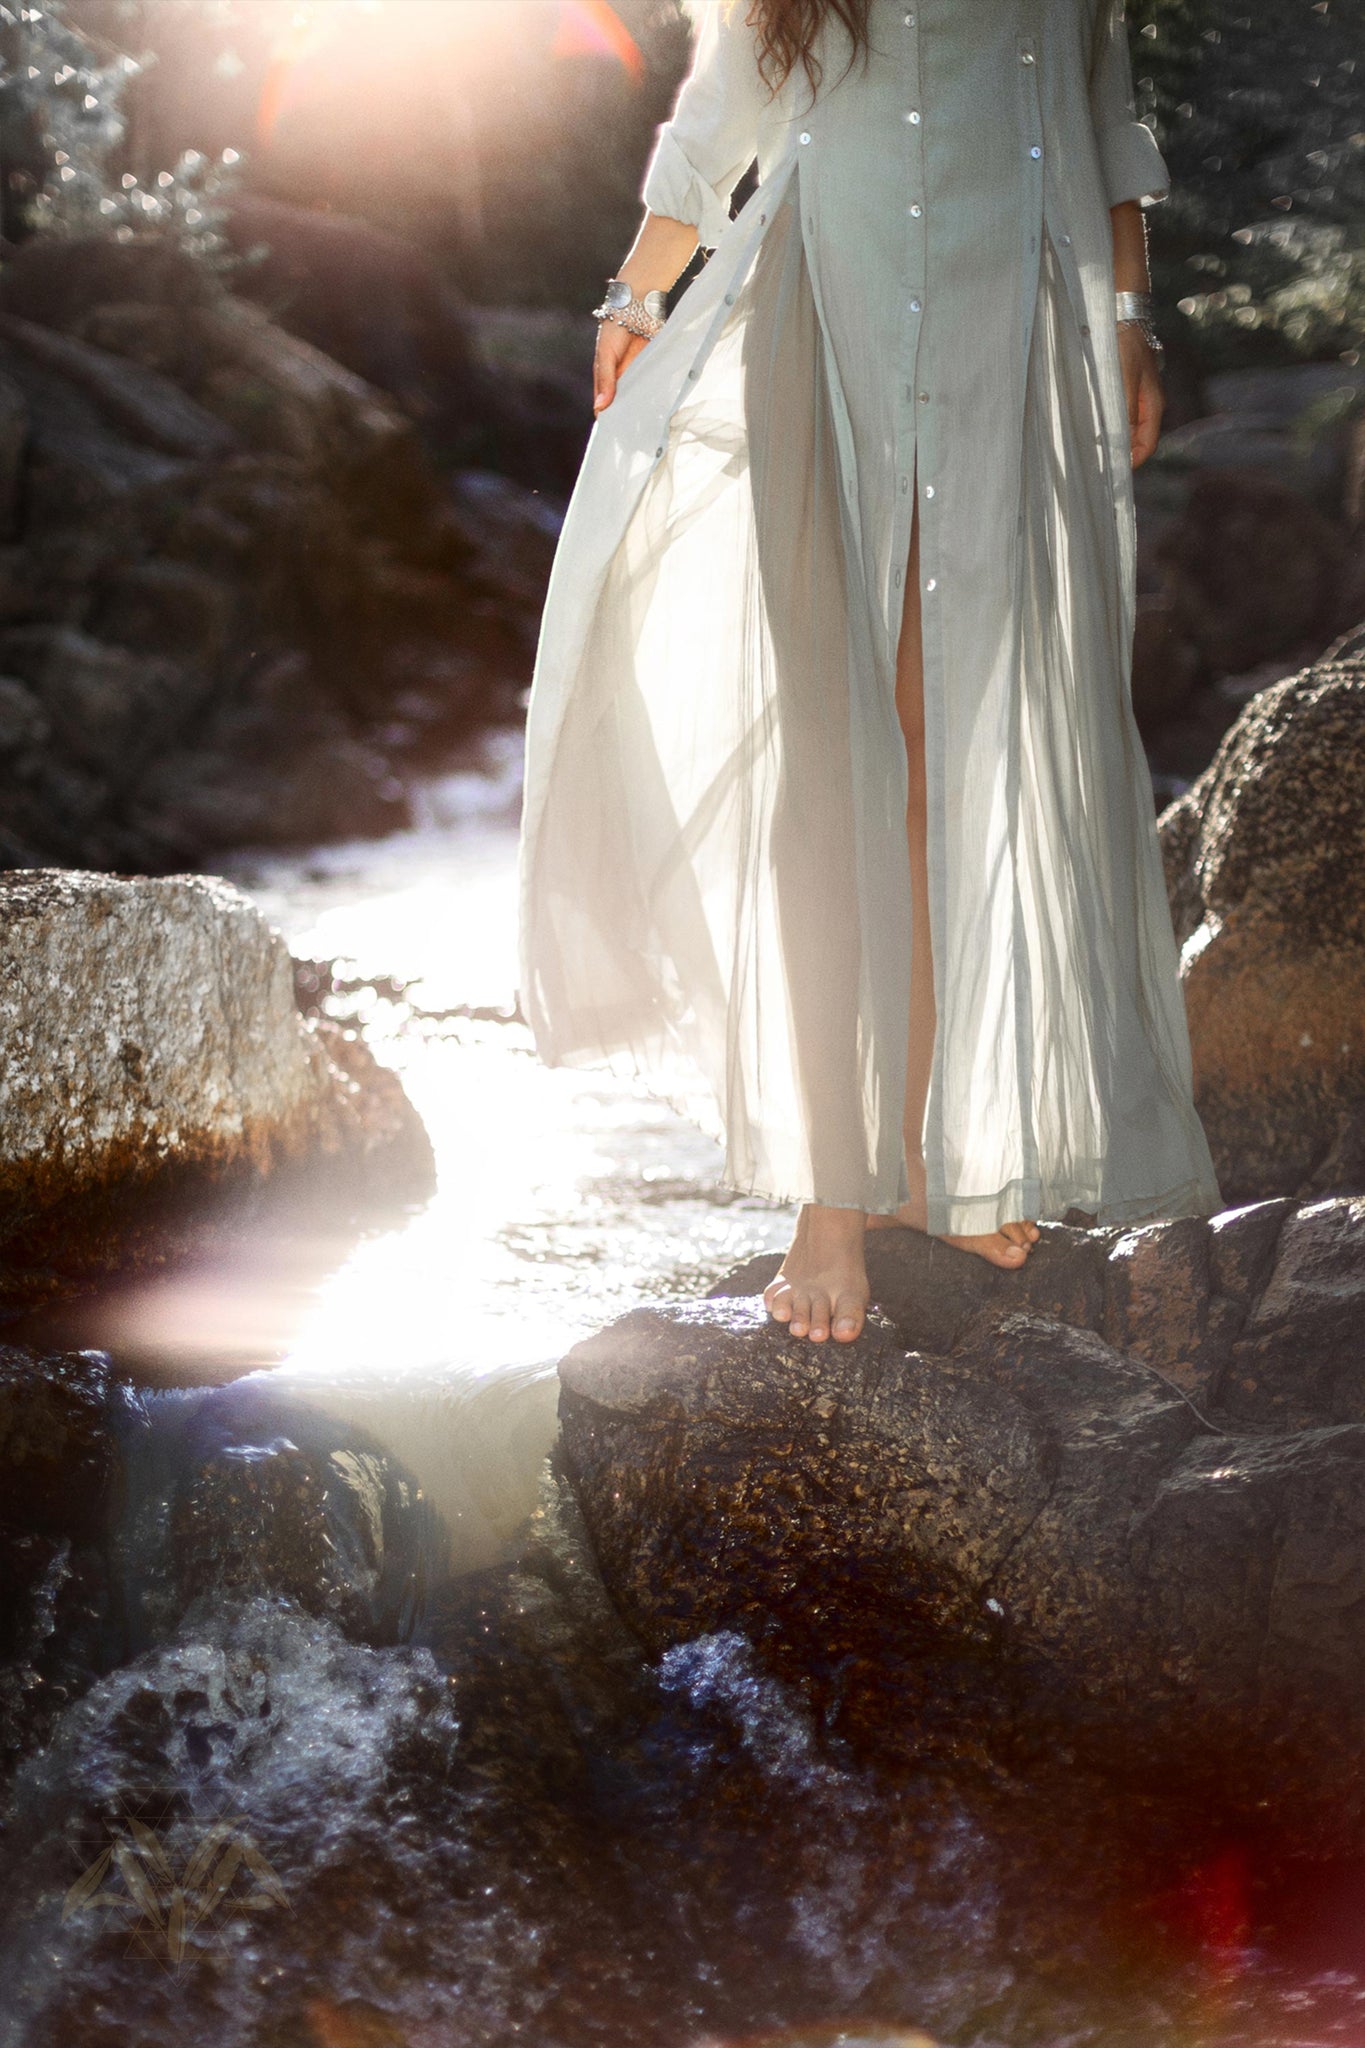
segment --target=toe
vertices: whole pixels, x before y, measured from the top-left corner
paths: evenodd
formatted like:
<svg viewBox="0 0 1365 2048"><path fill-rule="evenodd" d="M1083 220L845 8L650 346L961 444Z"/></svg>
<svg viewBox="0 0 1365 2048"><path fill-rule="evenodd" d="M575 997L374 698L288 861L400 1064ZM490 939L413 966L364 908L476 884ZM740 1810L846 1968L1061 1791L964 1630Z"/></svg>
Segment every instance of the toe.
<svg viewBox="0 0 1365 2048"><path fill-rule="evenodd" d="M812 1296L809 1335L812 1341L825 1341L829 1335L831 1316L831 1306L828 1296L818 1292Z"/></svg>
<svg viewBox="0 0 1365 2048"><path fill-rule="evenodd" d="M810 1322L810 1299L807 1293L793 1289L791 1298L792 1302L789 1325L792 1334L798 1336L807 1336Z"/></svg>
<svg viewBox="0 0 1365 2048"><path fill-rule="evenodd" d="M835 1304L833 1326L833 1335L837 1340L845 1342L851 1341L860 1333L864 1320L863 1306L853 1297L840 1295Z"/></svg>
<svg viewBox="0 0 1365 2048"><path fill-rule="evenodd" d="M780 1322L789 1322L793 1312L793 1299L791 1285L783 1278L779 1277L765 1290L764 1301L770 1315Z"/></svg>

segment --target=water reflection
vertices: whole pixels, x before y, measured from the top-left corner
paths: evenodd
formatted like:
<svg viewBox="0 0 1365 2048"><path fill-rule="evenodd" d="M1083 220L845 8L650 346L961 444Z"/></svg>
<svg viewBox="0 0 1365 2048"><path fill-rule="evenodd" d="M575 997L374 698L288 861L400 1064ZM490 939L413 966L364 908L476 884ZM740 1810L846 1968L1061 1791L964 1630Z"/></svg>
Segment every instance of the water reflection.
<svg viewBox="0 0 1365 2048"><path fill-rule="evenodd" d="M539 1465L554 1435L555 1362L574 1341L644 1298L699 1288L745 1254L784 1242L792 1211L715 1194L719 1147L633 1082L607 1074L543 1069L524 1025L512 1017L516 984L515 863L520 739L494 735L477 763L428 791L419 826L378 845L370 841L290 859L244 857L231 868L302 958L337 961L337 980L359 984L323 1005L334 1015L359 1017L376 1056L399 1071L436 1148L438 1191L429 1206L355 1245L274 1224L234 1245L214 1265L158 1277L103 1308L100 1341L135 1360L145 1377L192 1380L270 1368L274 1384L381 1438L465 1539L464 1562L483 1563L532 1506Z"/></svg>

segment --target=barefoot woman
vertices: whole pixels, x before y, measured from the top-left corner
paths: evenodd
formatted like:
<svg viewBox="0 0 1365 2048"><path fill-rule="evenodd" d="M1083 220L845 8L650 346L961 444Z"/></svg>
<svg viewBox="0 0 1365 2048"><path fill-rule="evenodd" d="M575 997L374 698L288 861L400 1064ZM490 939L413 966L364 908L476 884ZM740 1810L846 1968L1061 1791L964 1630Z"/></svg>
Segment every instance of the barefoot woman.
<svg viewBox="0 0 1365 2048"><path fill-rule="evenodd" d="M1152 132L1135 120L1122 0L719 0L702 8L696 59L646 170L643 225L598 309L595 425L555 558L532 690L522 846L522 1002L547 1062L622 1065L669 1094L700 1073L714 1102L727 1186L802 1204L797 1233L766 1303L798 1336L855 1338L867 1306L864 1229L898 1221L1010 1267L1024 1264L1040 1220L1081 1208L1102 1223L1217 1210L1220 1192L1191 1093L1190 1052L1147 773L1129 702L1135 570L1131 468L1155 446L1161 409L1141 204L1170 188ZM714 253L661 325L662 299L699 242ZM756 156L758 189L732 220L730 194Z"/></svg>

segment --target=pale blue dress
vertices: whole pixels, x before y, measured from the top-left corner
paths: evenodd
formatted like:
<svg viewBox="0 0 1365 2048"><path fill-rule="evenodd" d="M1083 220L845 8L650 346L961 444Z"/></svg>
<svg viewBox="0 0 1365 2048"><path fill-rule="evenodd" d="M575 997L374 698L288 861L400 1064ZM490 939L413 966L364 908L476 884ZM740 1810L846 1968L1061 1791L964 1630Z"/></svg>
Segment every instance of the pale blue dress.
<svg viewBox="0 0 1365 2048"><path fill-rule="evenodd" d="M966 1233L1079 1207L1106 1222L1218 1209L1221 1195L1192 1095L1191 1057L1147 767L1130 708L1135 538L1127 420L1114 321L1111 204L1164 196L1169 176L1150 129L1137 121L1120 0L871 0L871 63L848 72L843 28L828 28L818 92L798 73L769 101L742 1L702 7L695 58L643 180L648 208L696 224L710 256L595 425L562 532L544 613L529 715L521 857L521 1002L547 1062L621 1066L709 1121L725 1145L724 1183L762 1195L890 1211L908 1196L903 1121L911 947L905 753L893 696L913 503L920 518L931 945L937 1024L922 1134L931 1232ZM733 219L730 194L756 156L758 189Z"/></svg>

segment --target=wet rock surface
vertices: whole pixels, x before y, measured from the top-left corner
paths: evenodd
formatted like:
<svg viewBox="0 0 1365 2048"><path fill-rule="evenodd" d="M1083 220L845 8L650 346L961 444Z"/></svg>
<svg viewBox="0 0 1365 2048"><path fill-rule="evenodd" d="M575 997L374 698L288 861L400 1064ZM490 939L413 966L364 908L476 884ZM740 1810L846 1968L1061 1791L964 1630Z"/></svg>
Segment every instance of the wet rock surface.
<svg viewBox="0 0 1365 2048"><path fill-rule="evenodd" d="M875 1319L857 1344L816 1346L786 1337L754 1297L778 1262L755 1261L706 1303L636 1311L572 1351L561 1364L563 1455L612 1598L653 1652L732 1627L799 1667L836 1650L901 1672L952 1649L970 1670L958 1697L997 1701L995 1743L1052 1727L1126 1773L1177 1779L1303 1840L1360 1842L1365 1653L1356 1624L1365 1544L1365 1198L1295 1206L1283 1203L1102 1233L1048 1224L1022 1273L1006 1275L915 1232L886 1231L869 1245ZM907 1693L898 1682L862 1722L864 1738L895 1752Z"/></svg>
<svg viewBox="0 0 1365 2048"><path fill-rule="evenodd" d="M104 1353L42 1354L11 1344L0 1351L0 1781L47 1738L61 1713L101 1676L175 1633L196 1602L200 1613L220 1598L285 1602L361 1643L409 1640L424 1617L433 1586L446 1576L448 1539L409 1473L372 1437L271 1392L269 1382L212 1389L162 1418L157 1448L149 1457L151 1405Z"/></svg>
<svg viewBox="0 0 1365 2048"><path fill-rule="evenodd" d="M509 2040L657 2048L773 2033L797 2041L985 2038L1043 2044L1063 2012L1072 2039L1100 2041L1103 2022L1138 1996L1154 2011L1152 1933L1124 1927L1124 1892L1186 1877L1208 1844L1174 1809L1129 1832L1063 1762L1043 1789L961 1761L956 1776L908 1755L892 1777L870 1771L831 1728L812 1689L773 1676L740 1633L721 1631L645 1661L605 1595L571 1495L554 1476L515 1562L455 1583L416 1644L375 1649L285 1598L230 1594L192 1609L168 1637L93 1685L15 1782L9 1841L23 1844L0 1908L0 1952L16 2022L30 2042L83 2039L91 2000L109 2039L124 2031L151 2045L182 2039L186 2000L209 2012L215 2039L245 2047L267 2025L310 2037L402 2043L451 2030L477 2048ZM172 1955L166 1919L61 1908L111 1844L123 1847L104 1889L121 1895L126 1867L155 1901L187 1872L183 1945ZM254 1858L211 1902L213 1830ZM1171 2018L1193 2002L1171 1985Z"/></svg>
<svg viewBox="0 0 1365 2048"><path fill-rule="evenodd" d="M1365 658L1347 641L1338 654L1258 693L1228 733L1207 771L1159 820L1169 895L1182 952L1181 973L1194 1057L1195 1095L1225 1199L1238 1203L1278 1194L1302 1198L1365 1188L1365 900L1358 882L1365 853Z"/></svg>
<svg viewBox="0 0 1365 2048"><path fill-rule="evenodd" d="M791 1554L775 1600L651 1649L624 1623L620 1557L602 1574L580 1479L557 1454L509 1561L420 1585L421 1511L391 1459L261 1379L157 1405L154 1424L99 1437L118 1391L103 1360L12 1361L40 1444L56 1414L71 1462L132 1499L106 1545L104 1582L71 1581L67 1628L86 1604L87 1654L41 1723L27 1723L0 1836L0 1966L8 2018L25 2047L91 2040L179 2043L190 2007L217 2048L247 2048L265 2032L370 2044L454 2037L474 2048L672 2048L691 2043L990 2042L1021 2048L1198 2040L1212 1981L1230 2037L1278 2048L1302 2041L1262 1977L1229 1985L1201 1960L1202 1919L1266 1862L1264 1816L1241 1829L1165 1777L1156 1791L1095 1770L1054 1695L1001 1652L1010 1619L935 1618L934 1580L962 1581L946 1523L921 1556L914 1625L901 1628L888 1603L905 1592L871 1557L901 1504L894 1464L927 1444L935 1462L918 1506L999 1555L1013 1485L1050 1477L1058 1515L1079 1466L1098 1478L1126 1447L1138 1468L1118 1515L1182 1438L1190 1412L1134 1360L1144 1336L1215 1371L1206 1295L1238 1307L1342 1292L1341 1272L1282 1255L1294 1205L1270 1204L1234 1217L1095 1234L1050 1226L1024 1274L1002 1275L943 1245L872 1247L886 1323L861 1371L882 1426L877 1503L819 1497L810 1444L846 1442L855 1486L866 1476L834 1358L767 1357L790 1394L778 1476L763 1499L730 1498L734 1535L694 1565L711 1583L765 1554L765 1524L808 1529L810 1496L848 1556L872 1566L834 1586L824 1557ZM928 1423L889 1446L910 1353L887 1333L945 1346L946 1395L919 1381ZM727 1292L691 1309L689 1356L711 1339L744 1346L753 1304ZM678 1473L720 1376L687 1374L666 1422ZM1054 1400L1011 1349L1019 1321L1054 1335ZM980 1476L1003 1412L1011 1449L995 1485L960 1483L971 1457ZM628 1365L597 1390L643 1431ZM993 1317L1002 1341L976 1386L965 1364ZM32 1479L34 1514L61 1515L49 1461ZM675 1516L668 1570L674 1587L695 1561ZM1083 1419L1115 1384L1121 1396L1093 1446ZM1056 1582L1045 1595L1068 1637L1077 1622ZM761 1285L771 1259L731 1274L725 1289ZM736 1431L728 1471L753 1458L754 1431ZM1067 1440L1054 1455L1043 1440L1060 1412Z"/></svg>
<svg viewBox="0 0 1365 2048"><path fill-rule="evenodd" d="M7 1780L20 1757L45 1741L61 1712L80 1694L111 1654L111 1577L106 1539L118 1508L123 1466L117 1438L143 1420L139 1399L118 1381L105 1358L96 1353L43 1357L9 1345L0 1346L0 1780Z"/></svg>
<svg viewBox="0 0 1365 2048"><path fill-rule="evenodd" d="M363 1045L331 1024L306 1022L296 1008L293 964L284 943L245 896L223 881L197 877L130 880L58 869L0 875L0 1240L3 1298L11 1304L60 1292L64 1284L174 1254L212 1225L212 1197L251 1196L289 1174L325 1184L342 1204L426 1196L433 1171L429 1142L396 1077L380 1068Z"/></svg>
<svg viewBox="0 0 1365 2048"><path fill-rule="evenodd" d="M245 1389L212 1396L195 1417L194 1439L166 1525L167 1575L147 1600L144 1626L165 1635L196 1597L272 1595L333 1623L354 1641L394 1642L412 1637L434 1572L439 1576L443 1539L415 1483L377 1443L310 1416L307 1410Z"/></svg>

